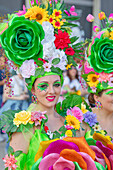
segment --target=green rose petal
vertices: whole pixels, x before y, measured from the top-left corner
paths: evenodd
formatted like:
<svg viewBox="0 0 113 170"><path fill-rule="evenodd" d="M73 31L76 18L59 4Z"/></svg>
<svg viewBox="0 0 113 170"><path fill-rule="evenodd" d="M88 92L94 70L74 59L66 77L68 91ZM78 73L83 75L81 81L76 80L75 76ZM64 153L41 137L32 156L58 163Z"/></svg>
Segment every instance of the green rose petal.
<svg viewBox="0 0 113 170"><path fill-rule="evenodd" d="M9 22L9 26L7 30L6 29L0 37L0 42L2 46L5 50L6 55L10 61L11 60L15 62L14 63L20 66L24 61L30 59L34 59L36 62L38 58L42 58L43 56L43 47L41 43L41 42L44 37L44 31L42 27L38 22L34 21L30 21L23 16L18 17L18 16L15 15Z"/></svg>
<svg viewBox="0 0 113 170"><path fill-rule="evenodd" d="M91 48L91 54L92 55L88 56L88 61L92 68L93 67L95 71L96 72L100 73L104 71L105 73L109 73L113 72L113 40L112 40L108 38L103 39L101 35L101 38L99 39L100 38L96 38L94 43Z"/></svg>

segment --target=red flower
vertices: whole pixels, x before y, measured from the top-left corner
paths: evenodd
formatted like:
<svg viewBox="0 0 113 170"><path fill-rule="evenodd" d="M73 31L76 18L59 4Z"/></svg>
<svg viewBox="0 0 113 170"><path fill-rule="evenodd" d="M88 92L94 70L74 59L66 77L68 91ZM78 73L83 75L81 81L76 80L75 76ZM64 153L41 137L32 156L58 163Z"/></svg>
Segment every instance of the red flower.
<svg viewBox="0 0 113 170"><path fill-rule="evenodd" d="M47 126L46 126L44 126L44 130L46 131L46 134L49 129Z"/></svg>
<svg viewBox="0 0 113 170"><path fill-rule="evenodd" d="M68 56L69 55L73 56L75 53L75 52L72 47L68 48L67 48L65 52Z"/></svg>
<svg viewBox="0 0 113 170"><path fill-rule="evenodd" d="M43 61L44 64L48 62L47 61L41 58L38 58L38 60Z"/></svg>
<svg viewBox="0 0 113 170"><path fill-rule="evenodd" d="M53 22L53 18L49 18L49 22L52 23Z"/></svg>
<svg viewBox="0 0 113 170"><path fill-rule="evenodd" d="M54 42L57 49L61 49L60 48L62 49L67 48L69 43L71 43L69 36L69 34L64 31L63 33L61 30L58 30L58 34L55 34L56 39L55 40Z"/></svg>

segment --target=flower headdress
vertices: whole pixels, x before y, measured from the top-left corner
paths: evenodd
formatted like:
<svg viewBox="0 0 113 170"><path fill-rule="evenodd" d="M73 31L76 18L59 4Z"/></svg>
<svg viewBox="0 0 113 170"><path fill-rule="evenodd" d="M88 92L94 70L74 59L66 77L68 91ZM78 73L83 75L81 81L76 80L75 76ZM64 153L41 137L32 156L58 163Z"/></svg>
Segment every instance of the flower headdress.
<svg viewBox="0 0 113 170"><path fill-rule="evenodd" d="M78 26L69 22L69 21L74 21L80 18L73 13L68 16L65 11L66 11L64 2L62 3L60 1L52 1L42 4L38 1L34 0L35 1L30 1L30 9L26 9L23 5L23 11L19 11L15 14L9 15L10 18L8 22L8 29L6 23L3 23L3 30L0 30L2 33L0 37L0 41L2 48L4 48L6 56L10 60L14 63L14 69L18 69L24 78L27 84L28 89L31 90L33 84L36 78L47 75L52 73L57 74L61 76L61 85L63 82L62 73L65 68L67 64L71 64L76 65L75 60L74 62L73 57L78 57L82 50L77 49L82 47L79 43L74 45L74 43L77 39L76 36L70 38L71 32L71 27Z"/></svg>
<svg viewBox="0 0 113 170"><path fill-rule="evenodd" d="M101 20L101 28L97 26L94 26L93 29L96 33L96 36L93 37L87 49L87 55L86 60L84 66L84 73L82 76L85 81L88 88L88 92L97 94L103 90L113 88L113 14L110 14L109 18L107 18L104 12L100 12L98 15L100 20ZM90 14L89 14L86 19L90 22L94 21L94 17Z"/></svg>

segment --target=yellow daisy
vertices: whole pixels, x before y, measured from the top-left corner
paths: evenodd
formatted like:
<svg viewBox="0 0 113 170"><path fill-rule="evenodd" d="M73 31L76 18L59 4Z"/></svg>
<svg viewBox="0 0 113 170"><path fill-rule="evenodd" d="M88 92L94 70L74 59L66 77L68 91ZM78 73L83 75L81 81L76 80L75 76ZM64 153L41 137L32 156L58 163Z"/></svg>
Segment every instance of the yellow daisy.
<svg viewBox="0 0 113 170"><path fill-rule="evenodd" d="M53 12L53 14L52 14L55 19L59 19L62 18L62 14L61 16L62 12L61 10L54 9Z"/></svg>
<svg viewBox="0 0 113 170"><path fill-rule="evenodd" d="M79 120L75 117L70 115L67 115L66 118L67 123L70 127L71 126L77 130L81 129L80 128L80 124Z"/></svg>
<svg viewBox="0 0 113 170"><path fill-rule="evenodd" d="M28 10L25 15L25 18L29 18L31 20L35 20L41 24L45 21L47 21L48 13L49 12L44 9L37 7L39 6L35 6L29 9Z"/></svg>
<svg viewBox="0 0 113 170"><path fill-rule="evenodd" d="M87 83L90 87L95 86L96 87L99 82L98 77L99 79L99 75L94 74L90 74L87 76L87 80L88 82Z"/></svg>
<svg viewBox="0 0 113 170"><path fill-rule="evenodd" d="M111 31L110 34L110 39L112 39L113 41L113 31Z"/></svg>
<svg viewBox="0 0 113 170"><path fill-rule="evenodd" d="M59 18L56 22L56 20L53 20L53 24L54 28L59 29L61 29L62 24L63 26L63 21L60 21Z"/></svg>
<svg viewBox="0 0 113 170"><path fill-rule="evenodd" d="M67 69L71 68L72 64L71 62L71 64L67 64L66 69L69 70Z"/></svg>

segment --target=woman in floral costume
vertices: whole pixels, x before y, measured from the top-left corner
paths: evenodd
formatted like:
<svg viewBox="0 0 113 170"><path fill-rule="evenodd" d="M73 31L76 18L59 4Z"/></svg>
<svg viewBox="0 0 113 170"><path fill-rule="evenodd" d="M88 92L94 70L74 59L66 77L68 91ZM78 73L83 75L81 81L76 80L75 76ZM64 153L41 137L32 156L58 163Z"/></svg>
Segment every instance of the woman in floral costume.
<svg viewBox="0 0 113 170"><path fill-rule="evenodd" d="M72 15L69 11L64 10L64 3L53 1L44 5L35 1L30 3L31 8L27 10L24 6L22 11L20 11L16 14L11 15L8 24L9 25L3 24L3 29L0 38L0 42L5 51L6 57L14 63L13 68L18 70L25 79L26 84L29 90L33 93L33 97L35 100L35 104L31 104L27 110L19 111L13 111L11 110L4 112L0 118L0 124L9 136L10 144L7 155L2 159L5 163L5 168L11 170L33 170L38 169L42 170L47 169L58 169L62 170L67 169L71 170L80 169L110 169L112 166L112 144L110 140L106 141L104 137L102 142L91 139L89 138L86 143L85 137L78 137L78 135L83 136L87 130L85 122L91 127L91 131L94 132L94 128L98 123L95 114L92 113L87 104L81 97L73 94L67 97L62 103L57 103L60 93L61 87L63 83L63 72L66 66L75 65L73 58L79 53L76 54L77 49L81 47L80 44L73 45L77 38L75 37L70 38L71 31L70 26L75 26L74 24L68 23L68 21L77 19L73 11ZM73 52L73 56L68 53L65 51L69 51ZM71 10L75 10L73 6ZM105 147L102 143L106 144ZM108 149L108 144L110 145Z"/></svg>
<svg viewBox="0 0 113 170"><path fill-rule="evenodd" d="M106 16L104 12L100 12L99 15L99 19L104 23L104 27L100 28L96 26L92 29L96 32L96 36L94 36L89 45L87 51L87 58L84 65L84 73L82 76L86 82L86 85L88 89L89 95L89 102L95 106L92 109L95 114L96 112L98 123L99 121L100 125L99 129L103 129L107 131L108 134L112 137L113 137L113 130L112 126L113 118L113 71L113 30L112 26L113 20L113 14L110 14L108 18ZM90 23L94 20L94 16L88 15L87 19Z"/></svg>

